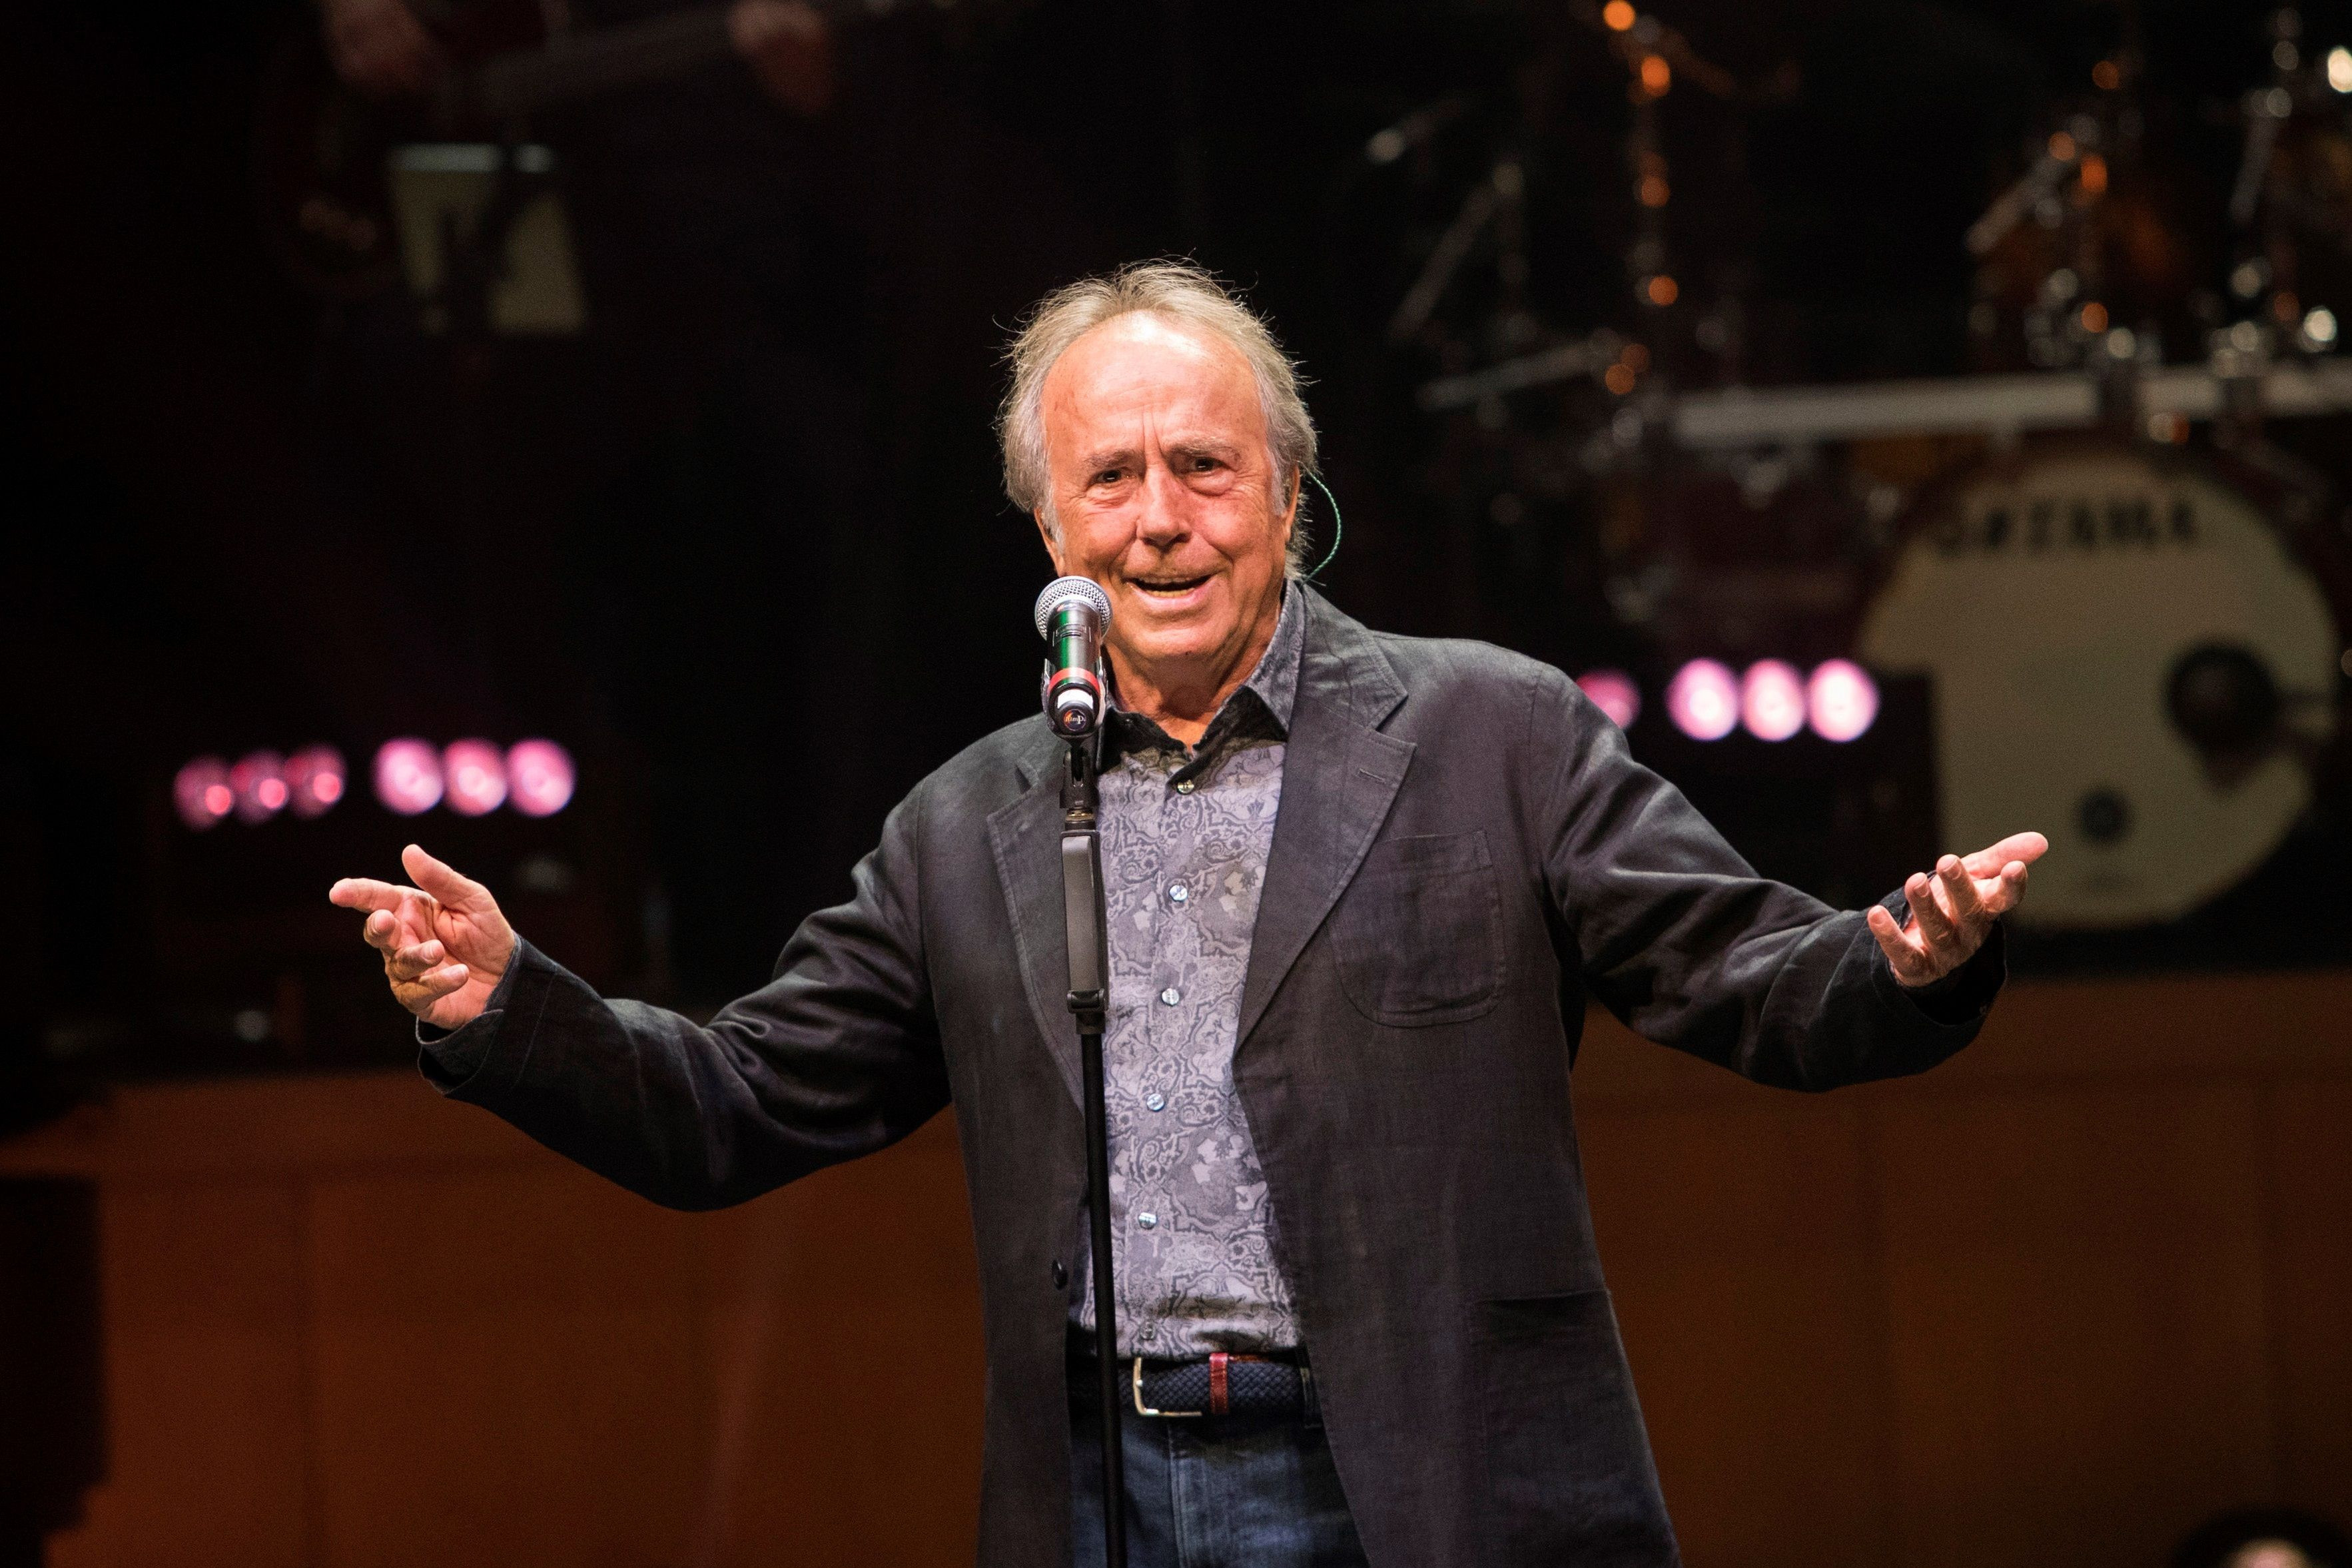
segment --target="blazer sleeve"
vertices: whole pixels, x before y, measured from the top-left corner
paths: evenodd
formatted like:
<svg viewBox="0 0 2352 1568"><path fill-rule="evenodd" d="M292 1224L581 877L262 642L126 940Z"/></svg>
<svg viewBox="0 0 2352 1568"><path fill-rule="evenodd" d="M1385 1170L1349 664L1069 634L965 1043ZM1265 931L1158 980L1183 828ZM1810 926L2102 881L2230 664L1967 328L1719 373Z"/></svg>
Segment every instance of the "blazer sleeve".
<svg viewBox="0 0 2352 1568"><path fill-rule="evenodd" d="M770 983L699 1026L678 1014L632 1001L609 1001L525 942L497 1007L421 1048L423 1073L449 1097L488 1108L550 1148L660 1204L695 1210L740 1202L826 1166L878 1150L914 1131L949 1102L947 1077L926 976L919 922L919 795L892 812L878 847L856 867L851 900L809 917L788 942Z"/></svg>
<svg viewBox="0 0 2352 1568"><path fill-rule="evenodd" d="M1540 850L1549 897L1569 952L1561 955L1596 998L1635 1032L1771 1085L1811 1090L1920 1071L1945 1059L1974 1038L2005 973L2005 939L1999 924L1963 971L1933 986L1912 991L1899 984L1860 911L1834 911L1807 894L1759 876L1673 785L1633 760L1620 731L1564 675L1544 671L1531 700L1529 756L1539 775ZM1900 922L1908 921L1908 903L1898 889L1885 903Z"/></svg>

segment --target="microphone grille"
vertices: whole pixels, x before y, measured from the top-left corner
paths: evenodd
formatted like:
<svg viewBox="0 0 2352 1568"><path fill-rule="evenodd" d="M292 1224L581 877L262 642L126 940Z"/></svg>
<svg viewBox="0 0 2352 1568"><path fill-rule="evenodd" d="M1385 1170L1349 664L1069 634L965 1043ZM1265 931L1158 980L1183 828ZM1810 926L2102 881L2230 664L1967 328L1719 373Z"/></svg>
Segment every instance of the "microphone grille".
<svg viewBox="0 0 2352 1568"><path fill-rule="evenodd" d="M1034 623L1041 638L1046 637L1051 618L1055 611L1074 601L1091 608L1097 616L1101 627L1107 629L1111 618L1111 605L1106 594L1097 584L1085 577L1071 575L1058 578L1045 587L1035 601Z"/></svg>

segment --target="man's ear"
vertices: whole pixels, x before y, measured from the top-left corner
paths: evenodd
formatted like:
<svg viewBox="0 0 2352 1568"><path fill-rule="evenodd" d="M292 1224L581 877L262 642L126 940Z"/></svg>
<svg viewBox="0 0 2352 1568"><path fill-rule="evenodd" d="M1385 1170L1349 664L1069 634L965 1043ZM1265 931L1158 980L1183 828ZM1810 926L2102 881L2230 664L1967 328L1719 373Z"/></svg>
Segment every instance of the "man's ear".
<svg viewBox="0 0 2352 1568"><path fill-rule="evenodd" d="M1044 507L1033 509L1033 517L1057 577L1067 574L1063 567L1059 544L1046 521Z"/></svg>

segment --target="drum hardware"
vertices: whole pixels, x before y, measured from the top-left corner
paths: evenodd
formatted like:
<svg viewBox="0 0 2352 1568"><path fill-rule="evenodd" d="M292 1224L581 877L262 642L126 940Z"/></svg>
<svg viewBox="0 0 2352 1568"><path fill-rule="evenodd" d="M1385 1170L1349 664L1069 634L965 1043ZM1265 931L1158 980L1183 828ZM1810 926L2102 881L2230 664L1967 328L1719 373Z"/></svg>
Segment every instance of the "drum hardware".
<svg viewBox="0 0 2352 1568"><path fill-rule="evenodd" d="M1469 192L1453 221L1443 233L1388 323L1387 335L1391 343L1407 343L1421 336L1461 268L1491 226L1497 237L1496 270L1504 300L1496 313L1503 324L1499 336L1524 337L1525 292L1529 274L1522 204L1525 193L1525 170L1517 158L1506 153Z"/></svg>
<svg viewBox="0 0 2352 1568"><path fill-rule="evenodd" d="M1465 374L1433 379L1416 389L1415 403L1427 413L1446 413L1476 406L1522 390L1550 384L1589 378L1601 383L1610 368L1621 364L1627 342L1616 332L1604 328L1586 337Z"/></svg>
<svg viewBox="0 0 2352 1568"><path fill-rule="evenodd" d="M2228 456L2210 461L2145 445L2076 439L2037 445L1934 486L1915 509L1863 616L1853 647L1874 669L1926 676L1933 683L1943 834L1955 842L2018 814L2048 824L2055 848L2023 920L2041 930L2111 930L2175 920L2243 879L2279 847L2313 802L2315 769L2338 735L2343 646L2334 560L2321 536L2279 526L2284 496L2273 478ZM1999 615L1954 616L1938 611L1958 602L1999 605Z"/></svg>
<svg viewBox="0 0 2352 1568"><path fill-rule="evenodd" d="M2217 191L2207 244L2145 158L2137 40L2094 67L2089 92L2056 107L2015 177L1965 235L1979 268L1979 351L2014 333L2013 372L1829 386L1677 388L1652 356L1688 319L1642 291L1664 267L1664 166L1643 161L1658 105L1639 96L1638 62L1660 37L1630 5L1585 8L1636 70L1626 165L1634 182L1633 310L1599 330L1527 342L1497 330L1416 386L1418 407L1448 418L1447 449L1484 455L1468 483L1507 470L1518 487L1487 510L1513 521L1530 453L1576 454L1544 469L1584 492L1554 496L1577 531L1564 581L1593 595L1592 631L1632 668L1690 658L1853 657L1932 697L1937 842L1990 841L2010 819L2052 822L2058 845L2026 918L2040 931L2126 931L2176 919L2242 881L2297 832L2339 753L2346 603L2331 555L2338 505L2321 476L2263 437L2269 421L2352 413L2352 362L2333 357L2340 328L2316 266L2352 252L2352 54L2324 67L2273 21L2273 70L2246 117L2262 244L2231 255ZM1429 342L1476 232L1417 278L1415 341ZM1475 216L1532 220L1527 190L1494 191L1491 173ZM1856 443L1917 447L1918 463L1881 470ZM2213 430L2210 458L2179 449L2200 424ZM2200 270L2216 280L2210 304L2189 309ZM2195 363L2166 364L2167 342L2199 353ZM2000 606L1955 618L1953 604Z"/></svg>
<svg viewBox="0 0 2352 1568"><path fill-rule="evenodd" d="M1628 337L1606 329L1564 342L1543 342L1557 335L1537 320L1529 306L1530 261L1527 247L1528 147L1537 133L1534 90L1527 90L1517 128L1443 230L1388 321L1385 334L1393 344L1453 342L1434 326L1438 310L1484 238L1494 236L1496 301L1476 335L1486 352L1512 356L1486 371L1458 372L1433 382L1421 394L1423 406L1433 413L1475 408L1490 418L1502 413L1497 400L1518 389L1597 375L1612 394L1623 397L1650 366L1645 348L1638 369L1624 356ZM1786 94L1786 83L1750 94L1731 73L1699 55L1683 35L1626 0L1578 0L1569 16L1605 43L1625 69L1630 116L1623 144L1634 231L1623 255L1636 320L1654 324L1684 300L1684 287L1668 265L1665 217L1673 191L1660 133L1659 105L1680 79L1716 98L1765 100ZM1463 111L1462 100L1448 99L1417 110L1371 136L1364 151L1368 163L1388 165L1427 142ZM1732 348L1725 314L1707 316L1714 353ZM1656 341L1655 330L1633 333Z"/></svg>
<svg viewBox="0 0 2352 1568"><path fill-rule="evenodd" d="M1412 111L1368 138L1363 151L1364 162L1377 168L1394 163L1408 153L1428 148L1441 132L1470 110L1473 101L1466 94L1449 94Z"/></svg>
<svg viewBox="0 0 2352 1568"><path fill-rule="evenodd" d="M2300 43L2302 30L2300 14L2294 7L2282 7L2271 18L2273 79L2268 85L2250 89L2242 103L2247 135L2227 210L2233 227L2245 230L2252 226L2266 185L2270 183L2281 132L2295 111L2298 97L2308 97L2316 74L2303 64Z"/></svg>
<svg viewBox="0 0 2352 1568"><path fill-rule="evenodd" d="M1674 432L1677 444L1695 448L1842 440L1897 435L1976 432L2011 438L2029 432L2091 429L2103 422L2102 382L2080 372L2053 372L2032 374L1939 378L1832 387L1741 389L1685 395L1675 401ZM2189 425L2223 419L2250 399L2263 418L2301 417L2352 411L2352 362L2267 364L2255 355L2218 355L2210 366L2175 366L2135 372L2133 387L2151 437L2177 443Z"/></svg>
<svg viewBox="0 0 2352 1568"><path fill-rule="evenodd" d="M2098 122L2087 114L2074 118L2071 132L2054 132L2046 139L2029 171L2001 194L1968 230L1963 239L1969 255L1983 259L2029 215L2049 211L2068 181L2082 173L2085 158L2097 158Z"/></svg>

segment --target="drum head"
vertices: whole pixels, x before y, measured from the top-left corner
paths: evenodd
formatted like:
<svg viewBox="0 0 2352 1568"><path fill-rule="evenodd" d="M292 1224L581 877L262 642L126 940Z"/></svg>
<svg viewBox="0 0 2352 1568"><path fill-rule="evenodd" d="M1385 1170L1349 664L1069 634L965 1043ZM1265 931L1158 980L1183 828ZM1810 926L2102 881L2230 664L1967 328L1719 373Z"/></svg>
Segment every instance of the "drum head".
<svg viewBox="0 0 2352 1568"><path fill-rule="evenodd" d="M2053 842L2020 916L2037 927L2094 931L2161 922L2183 915L2245 877L2274 850L2312 801L2314 758L2335 738L2340 634L2327 594L2250 491L2180 455L2118 446L2083 445L2034 451L1965 476L1923 507L1865 614L1857 646L1864 660L1889 672L1927 674L1932 681L1944 843L1973 849L2021 829L2042 830Z"/></svg>

